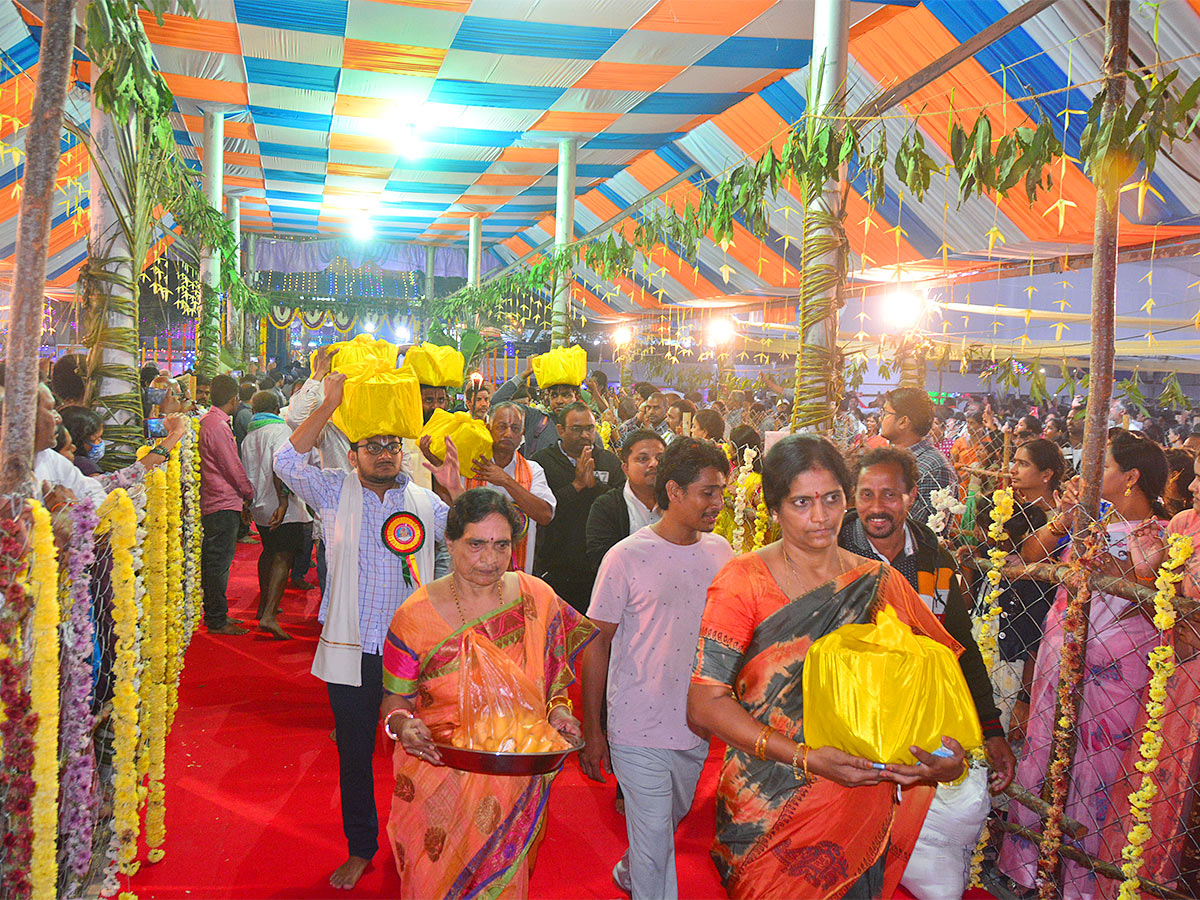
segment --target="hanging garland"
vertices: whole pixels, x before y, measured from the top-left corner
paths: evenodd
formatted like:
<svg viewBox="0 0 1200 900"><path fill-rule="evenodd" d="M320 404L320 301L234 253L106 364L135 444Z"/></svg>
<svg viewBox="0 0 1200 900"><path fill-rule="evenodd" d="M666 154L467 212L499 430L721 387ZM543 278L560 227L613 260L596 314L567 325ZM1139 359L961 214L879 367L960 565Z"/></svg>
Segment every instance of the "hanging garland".
<svg viewBox="0 0 1200 900"><path fill-rule="evenodd" d="M296 315L296 309L275 304L270 307L269 314L269 318L272 325L279 329L285 329L290 326Z"/></svg>
<svg viewBox="0 0 1200 900"><path fill-rule="evenodd" d="M31 697L32 711L37 720L32 775L35 785L32 810L33 837L30 872L32 896L38 898L56 896L58 878L57 857L59 774L59 635L60 615L58 591L58 565L50 514L36 499L30 502L33 521L31 557L28 572L28 592L34 596L32 631L33 659L31 677Z"/></svg>
<svg viewBox="0 0 1200 900"><path fill-rule="evenodd" d="M306 309L300 313L300 318L303 325L310 330L316 330L320 328L325 324L327 313L325 309Z"/></svg>
<svg viewBox="0 0 1200 900"><path fill-rule="evenodd" d="M746 526L745 513L751 488L751 480L754 475L753 468L754 461L757 456L757 451L751 447L747 447L744 452L743 463L739 469L736 481L737 485L735 495L733 517L734 521L731 545L735 554L740 555L744 550Z"/></svg>
<svg viewBox="0 0 1200 900"><path fill-rule="evenodd" d="M341 334L348 334L353 328L356 320L354 315L338 310L334 310L329 313L330 322L335 330Z"/></svg>
<svg viewBox="0 0 1200 900"><path fill-rule="evenodd" d="M1159 791L1152 776L1157 767L1164 740L1160 735L1167 696L1166 685L1176 669L1174 647L1166 641L1149 651L1148 662L1151 674L1146 705L1147 718L1143 731L1139 749L1141 759L1134 765L1142 775L1140 787L1128 796L1133 824L1127 834L1127 842L1121 853L1123 881L1119 890L1118 900L1137 900L1141 895L1138 873L1143 864L1143 847L1152 836L1150 828L1150 808ZM1155 612L1153 623L1160 633L1168 635L1175 626L1176 615L1173 599L1183 575L1182 569L1193 554L1193 542L1190 536L1172 533L1168 535L1167 557L1156 576L1154 602Z"/></svg>
<svg viewBox="0 0 1200 900"><path fill-rule="evenodd" d="M1011 488L996 489L992 496L991 524L988 529L988 536L994 545L987 551L991 564L985 576L991 587L983 602L984 611L977 621L977 643L987 671L993 673L998 652L997 623L1003 611L998 602L1004 591L1001 586L1002 570L1008 555L1008 550L998 545L1009 539L1004 526L1014 513L1014 497Z"/></svg>
<svg viewBox="0 0 1200 900"><path fill-rule="evenodd" d="M137 635L138 618L134 553L137 536L137 514L129 494L122 489L110 493L99 510L100 524L96 534L109 534L109 544L113 559L111 576L112 588L112 613L115 642L113 710L113 832L108 854L111 861L102 888L102 894L110 895L119 891L118 872L127 876L135 874L138 868L136 856L139 827L139 779L137 769L137 749L139 734L139 698L138 687L139 650Z"/></svg>
<svg viewBox="0 0 1200 900"><path fill-rule="evenodd" d="M178 443L172 450L166 468L167 510L167 567L166 576L168 588L166 634L167 729L171 729L178 706L178 690L187 642L184 637L185 591L182 509L183 494L181 449Z"/></svg>
<svg viewBox="0 0 1200 900"><path fill-rule="evenodd" d="M94 653L94 626L92 621L90 568L94 561L94 533L99 521L92 500L82 498L70 506L72 545L67 560L69 595L62 626L61 706L63 771L60 789L61 797L59 831L60 853L66 873L80 885L90 872L92 858L92 841L97 801L95 787L95 752L93 746L94 715L92 711L92 664Z"/></svg>
<svg viewBox="0 0 1200 900"><path fill-rule="evenodd" d="M146 609L142 620L143 642L146 663L143 675L144 725L144 743L148 776L145 824L148 861L154 864L163 858L162 845L165 839L165 798L164 789L167 712L166 665L167 635L167 500L166 475L161 467L156 467L148 476L147 535L144 561L148 587Z"/></svg>

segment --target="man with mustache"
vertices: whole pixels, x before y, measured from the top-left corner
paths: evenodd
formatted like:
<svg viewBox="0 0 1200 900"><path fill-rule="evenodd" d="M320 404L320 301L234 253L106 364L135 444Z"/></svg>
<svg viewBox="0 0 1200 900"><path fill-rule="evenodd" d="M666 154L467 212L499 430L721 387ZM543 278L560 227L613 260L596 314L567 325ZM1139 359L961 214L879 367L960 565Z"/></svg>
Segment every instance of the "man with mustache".
<svg viewBox="0 0 1200 900"><path fill-rule="evenodd" d="M953 556L929 527L909 517L918 490L919 476L916 458L909 452L892 447L869 450L859 457L855 496L855 509L846 512L839 538L841 547L869 558L878 557L901 573L964 650L959 660L981 722L989 761L993 769L991 787L996 793L1004 789L1013 778L1016 762L999 721L1000 715L993 698L993 688L971 629L971 624Z"/></svg>
<svg viewBox="0 0 1200 900"><path fill-rule="evenodd" d="M667 448L657 466L655 490L662 518L617 543L606 555L597 577L588 614L599 633L584 652L582 670L583 722L586 745L579 758L584 773L603 783L605 769L614 773L623 792L629 848L613 870L614 881L637 900L678 897L673 832L689 808L708 752L708 739L690 730L686 715L688 687L709 583L734 554L725 539L711 533L722 507L729 462L717 445L680 436ZM601 725L605 694L608 701L607 736Z"/></svg>

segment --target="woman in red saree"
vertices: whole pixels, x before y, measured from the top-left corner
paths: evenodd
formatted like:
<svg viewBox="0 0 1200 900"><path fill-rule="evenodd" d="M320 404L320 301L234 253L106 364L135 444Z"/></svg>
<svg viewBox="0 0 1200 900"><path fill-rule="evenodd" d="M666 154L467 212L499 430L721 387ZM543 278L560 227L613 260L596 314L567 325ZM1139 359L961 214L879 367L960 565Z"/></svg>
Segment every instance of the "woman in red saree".
<svg viewBox="0 0 1200 900"><path fill-rule="evenodd" d="M450 508L446 536L454 566L453 573L421 588L394 614L383 652L385 698L383 708L385 731L397 741L394 756L395 787L388 827L404 898L490 898L527 896L529 876L541 835L552 774L541 776L498 776L468 773L443 766L432 737L443 740L458 722L458 650L463 635L472 630L485 634L543 690L551 725L577 741L581 732L566 697L577 655L596 632L590 622L558 598L546 583L520 572L507 572L519 520L508 499L490 489L465 490Z"/></svg>
<svg viewBox="0 0 1200 900"><path fill-rule="evenodd" d="M689 719L728 743L717 792L717 833L712 855L731 898L822 898L891 896L900 879L934 793L934 782L954 780L962 774L965 753L958 743L946 738L947 758L911 747L919 765L880 765L830 747L808 749L803 743L803 661L812 642L845 624L867 622L883 604L890 604L905 624L961 653L959 647L899 573L877 560L868 560L837 547L850 479L841 455L825 440L795 434L778 442L765 457L763 483L765 503L782 530L782 540L732 561L718 575L709 589L688 703Z"/></svg>

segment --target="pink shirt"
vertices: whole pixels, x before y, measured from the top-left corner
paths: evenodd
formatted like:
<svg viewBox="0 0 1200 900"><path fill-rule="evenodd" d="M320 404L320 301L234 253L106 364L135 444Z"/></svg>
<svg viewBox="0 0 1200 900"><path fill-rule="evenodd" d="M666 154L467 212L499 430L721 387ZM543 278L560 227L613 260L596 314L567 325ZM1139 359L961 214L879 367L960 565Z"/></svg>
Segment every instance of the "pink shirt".
<svg viewBox="0 0 1200 900"><path fill-rule="evenodd" d="M244 501L253 499L254 492L238 454L236 442L232 429L230 416L213 406L200 420L198 444L201 470L200 503L202 515L225 510L242 511Z"/></svg>
<svg viewBox="0 0 1200 900"><path fill-rule="evenodd" d="M717 573L734 555L728 542L714 534L702 534L698 543L682 546L667 542L648 525L616 544L603 559L593 591L588 618L617 625L611 648L607 685L609 739L613 744L668 749L693 749L704 741L688 728L686 720L687 697L708 587Z"/></svg>

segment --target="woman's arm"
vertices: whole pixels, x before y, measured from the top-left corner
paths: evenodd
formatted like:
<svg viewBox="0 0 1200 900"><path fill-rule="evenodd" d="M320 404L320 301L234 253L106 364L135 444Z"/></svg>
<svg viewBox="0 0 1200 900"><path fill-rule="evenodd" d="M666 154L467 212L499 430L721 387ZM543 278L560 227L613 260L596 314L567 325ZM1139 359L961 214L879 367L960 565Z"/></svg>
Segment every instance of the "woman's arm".
<svg viewBox="0 0 1200 900"><path fill-rule="evenodd" d="M421 719L416 717L413 704L403 696L386 692L380 709L385 731L389 737L395 736L399 743L408 754L436 766L444 765L427 726Z"/></svg>

